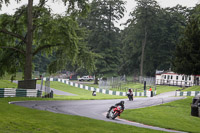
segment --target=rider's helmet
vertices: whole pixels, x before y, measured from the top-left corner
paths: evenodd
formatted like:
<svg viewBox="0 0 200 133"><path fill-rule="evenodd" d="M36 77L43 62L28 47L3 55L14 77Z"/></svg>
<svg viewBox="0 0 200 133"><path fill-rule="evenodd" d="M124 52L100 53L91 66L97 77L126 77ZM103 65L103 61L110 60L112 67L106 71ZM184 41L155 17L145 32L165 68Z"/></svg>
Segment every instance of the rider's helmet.
<svg viewBox="0 0 200 133"><path fill-rule="evenodd" d="M124 105L124 101L119 102Z"/></svg>

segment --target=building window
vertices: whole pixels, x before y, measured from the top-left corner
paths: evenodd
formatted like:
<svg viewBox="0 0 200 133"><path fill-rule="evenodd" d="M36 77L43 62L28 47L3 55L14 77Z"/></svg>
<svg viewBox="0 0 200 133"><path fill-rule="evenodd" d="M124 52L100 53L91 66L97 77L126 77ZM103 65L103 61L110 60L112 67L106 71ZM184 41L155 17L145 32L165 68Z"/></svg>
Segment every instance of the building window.
<svg viewBox="0 0 200 133"><path fill-rule="evenodd" d="M184 80L184 76L182 76L182 80Z"/></svg>
<svg viewBox="0 0 200 133"><path fill-rule="evenodd" d="M166 79L166 75L164 75L164 79Z"/></svg>
<svg viewBox="0 0 200 133"><path fill-rule="evenodd" d="M171 77L168 75L167 79L169 79Z"/></svg>
<svg viewBox="0 0 200 133"><path fill-rule="evenodd" d="M189 80L191 80L191 76L189 76Z"/></svg>
<svg viewBox="0 0 200 133"><path fill-rule="evenodd" d="M176 80L178 80L178 76L176 76Z"/></svg>
<svg viewBox="0 0 200 133"><path fill-rule="evenodd" d="M171 79L173 79L173 76L171 74Z"/></svg>

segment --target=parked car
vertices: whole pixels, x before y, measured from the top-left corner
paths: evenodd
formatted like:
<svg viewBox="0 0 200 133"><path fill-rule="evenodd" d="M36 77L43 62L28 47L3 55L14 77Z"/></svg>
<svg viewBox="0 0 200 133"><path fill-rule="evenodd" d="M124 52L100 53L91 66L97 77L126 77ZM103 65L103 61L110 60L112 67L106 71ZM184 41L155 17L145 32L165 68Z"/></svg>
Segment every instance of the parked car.
<svg viewBox="0 0 200 133"><path fill-rule="evenodd" d="M90 76L84 76L80 78L78 78L78 81L92 81L94 79Z"/></svg>

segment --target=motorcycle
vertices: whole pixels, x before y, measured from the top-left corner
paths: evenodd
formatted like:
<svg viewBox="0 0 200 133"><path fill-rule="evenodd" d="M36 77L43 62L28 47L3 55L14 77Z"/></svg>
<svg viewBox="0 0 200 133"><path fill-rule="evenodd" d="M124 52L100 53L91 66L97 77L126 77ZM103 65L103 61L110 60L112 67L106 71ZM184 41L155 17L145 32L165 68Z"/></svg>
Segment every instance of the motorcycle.
<svg viewBox="0 0 200 133"><path fill-rule="evenodd" d="M127 95L129 99L129 101L133 101L133 93L132 95L129 91L127 94Z"/></svg>
<svg viewBox="0 0 200 133"><path fill-rule="evenodd" d="M120 115L123 111L123 110L121 106L118 106L113 108L109 111L108 112L106 116L108 118L112 118L114 120L117 116L121 116Z"/></svg>
<svg viewBox="0 0 200 133"><path fill-rule="evenodd" d="M127 94L127 95L129 99L129 101L133 101L133 95Z"/></svg>

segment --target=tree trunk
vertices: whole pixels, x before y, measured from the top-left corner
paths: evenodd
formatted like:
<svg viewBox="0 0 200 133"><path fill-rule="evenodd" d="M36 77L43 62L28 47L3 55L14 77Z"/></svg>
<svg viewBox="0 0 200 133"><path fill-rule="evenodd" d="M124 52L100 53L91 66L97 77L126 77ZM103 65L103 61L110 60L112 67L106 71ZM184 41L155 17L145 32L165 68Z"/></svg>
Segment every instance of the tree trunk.
<svg viewBox="0 0 200 133"><path fill-rule="evenodd" d="M98 86L98 78L95 74L94 84L97 84Z"/></svg>
<svg viewBox="0 0 200 133"><path fill-rule="evenodd" d="M147 38L147 28L145 24L145 28L144 31L145 29L144 33L145 31L144 36L144 40L142 42L142 52L140 66L140 75L142 78L143 74L143 67L144 59L145 49Z"/></svg>
<svg viewBox="0 0 200 133"><path fill-rule="evenodd" d="M33 5L33 0L29 0L28 3L28 22L27 29L28 27L27 35L26 50L26 58L25 63L24 74L24 78L25 80L30 79L32 79L32 50L33 34L33 23L32 25L33 21L32 23L33 19L32 21L33 17L32 11Z"/></svg>

